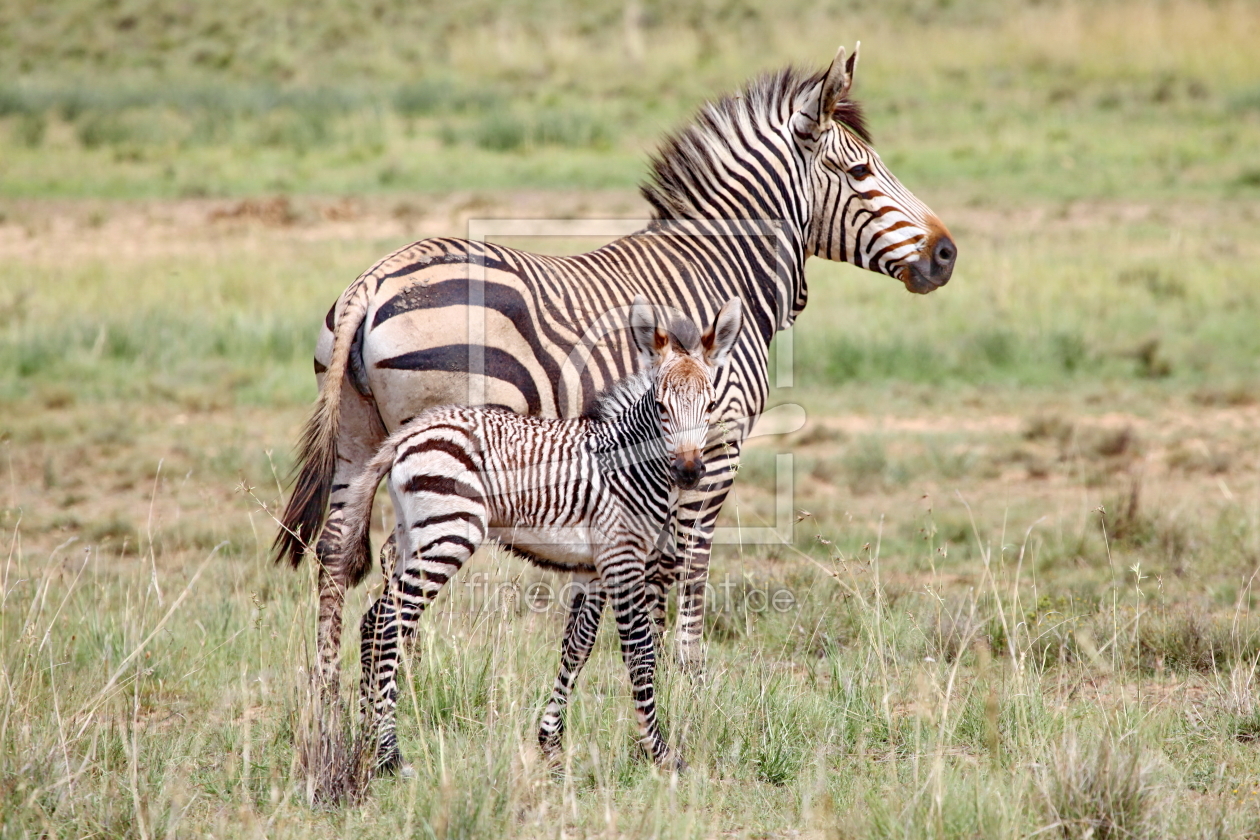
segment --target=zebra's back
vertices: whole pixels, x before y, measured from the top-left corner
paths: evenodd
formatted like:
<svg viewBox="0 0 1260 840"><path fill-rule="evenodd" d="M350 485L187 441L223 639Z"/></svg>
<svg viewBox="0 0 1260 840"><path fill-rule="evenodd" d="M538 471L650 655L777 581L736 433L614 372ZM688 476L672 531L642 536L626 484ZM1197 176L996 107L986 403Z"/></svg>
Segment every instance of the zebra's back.
<svg viewBox="0 0 1260 840"><path fill-rule="evenodd" d="M358 390L371 395L386 430L394 430L426 408L448 404L501 406L519 413L547 417L577 417L589 408L599 393L633 369L629 342L624 338L625 311L637 293L706 321L716 313L713 282L686 269L687 261L661 258L670 251L664 237L627 237L595 251L570 257L553 257L457 239L424 239L388 255L359 278L367 295L367 308L357 354L363 365L355 371ZM723 414L732 419L756 415L764 401L765 349L749 336L734 354L744 362L731 367L725 379L739 382L738 388L719 387L719 393L731 393ZM332 352L333 319L331 311L316 352L317 371L327 366Z"/></svg>

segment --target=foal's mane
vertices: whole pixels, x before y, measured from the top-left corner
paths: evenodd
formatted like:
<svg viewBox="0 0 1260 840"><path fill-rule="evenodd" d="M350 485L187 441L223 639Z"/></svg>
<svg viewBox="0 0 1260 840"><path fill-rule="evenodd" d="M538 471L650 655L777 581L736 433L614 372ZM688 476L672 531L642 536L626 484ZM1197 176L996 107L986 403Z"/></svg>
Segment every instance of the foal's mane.
<svg viewBox="0 0 1260 840"><path fill-rule="evenodd" d="M657 218L668 219L693 214L706 203L692 185L709 181L723 150L737 152L750 146L749 139L780 125L790 117L799 94L822 81L825 71L811 72L789 67L756 77L737 93L723 96L702 106L690 125L666 137L651 161L649 179L639 190L653 207ZM832 116L865 142L872 142L861 107L855 100L843 99L835 107Z"/></svg>
<svg viewBox="0 0 1260 840"><path fill-rule="evenodd" d="M659 368L654 367L635 372L615 382L599 394L582 416L587 419L610 421L618 417L653 388ZM669 324L668 335L676 350L683 353L694 352L700 345L700 331L688 318L678 317Z"/></svg>

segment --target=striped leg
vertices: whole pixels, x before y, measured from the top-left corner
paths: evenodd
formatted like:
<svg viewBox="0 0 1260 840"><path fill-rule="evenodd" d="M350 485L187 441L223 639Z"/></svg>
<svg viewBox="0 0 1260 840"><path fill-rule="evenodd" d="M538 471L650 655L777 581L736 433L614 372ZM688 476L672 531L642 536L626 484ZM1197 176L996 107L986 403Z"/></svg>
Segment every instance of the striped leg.
<svg viewBox="0 0 1260 840"><path fill-rule="evenodd" d="M414 635L421 613L437 596L448 580L453 577L476 549L477 542L467 539L471 529L467 520L436 516L437 524L405 518L396 533L400 534L399 544L421 545L416 551L398 552L399 565L387 580L387 588L363 618L361 639L363 717L373 725L378 769L390 773L403 764L396 736L397 674L400 664L400 646L403 640Z"/></svg>
<svg viewBox="0 0 1260 840"><path fill-rule="evenodd" d="M704 668L703 630L706 592L713 540L718 515L730 491L734 477L733 465L738 463L738 443L721 446L716 452L711 448L706 458L710 477L697 491L685 494L679 502L677 514L677 577L679 592L676 637L679 661L683 669L694 676L702 676Z"/></svg>
<svg viewBox="0 0 1260 840"><path fill-rule="evenodd" d="M674 579L672 569L667 573L662 569L658 569L656 574L648 575L646 582L646 608L652 620L653 631L658 642L665 630L666 610L666 597Z"/></svg>
<svg viewBox="0 0 1260 840"><path fill-rule="evenodd" d="M543 754L554 762L559 756L564 726L564 714L573 687L594 646L607 594L596 576L574 576L571 602L562 644L560 670L555 682L551 699L541 719L538 739Z"/></svg>
<svg viewBox="0 0 1260 840"><path fill-rule="evenodd" d="M356 582L348 580L339 550L344 516L342 510L350 483L362 470L387 435L374 402L360 394L347 379L341 390L341 426L337 440L337 461L332 483L328 516L317 540L315 551L319 568L318 580L319 602L317 637L317 669L321 687L326 698L335 699L339 691L340 658L345 590Z"/></svg>
<svg viewBox="0 0 1260 840"><path fill-rule="evenodd" d="M656 665L653 634L647 609L645 584L641 570L628 571L605 583L610 591L612 607L616 619L622 654L629 672L641 745L658 766L681 770L686 766L682 759L671 751L660 732L656 712L654 679Z"/></svg>
<svg viewBox="0 0 1260 840"><path fill-rule="evenodd" d="M317 635L317 678L325 701L334 702L339 694L340 675L339 660L342 630L342 616L346 588L338 567L327 562L321 556L319 560L318 579L319 601ZM324 532L333 543L337 542L336 531L330 531L326 525ZM330 518L328 524L334 524Z"/></svg>
<svg viewBox="0 0 1260 840"><path fill-rule="evenodd" d="M397 531L391 533L380 549L379 558L380 571L383 579L388 580L393 577L398 558L397 539Z"/></svg>
<svg viewBox="0 0 1260 840"><path fill-rule="evenodd" d="M348 579L342 565L342 556L334 547L339 545L342 521L339 508L326 524L317 551L319 558L318 675L324 698L330 702L337 700L340 672L339 664L343 623L342 616ZM391 534L379 552L382 576L388 581L397 559L396 534Z"/></svg>

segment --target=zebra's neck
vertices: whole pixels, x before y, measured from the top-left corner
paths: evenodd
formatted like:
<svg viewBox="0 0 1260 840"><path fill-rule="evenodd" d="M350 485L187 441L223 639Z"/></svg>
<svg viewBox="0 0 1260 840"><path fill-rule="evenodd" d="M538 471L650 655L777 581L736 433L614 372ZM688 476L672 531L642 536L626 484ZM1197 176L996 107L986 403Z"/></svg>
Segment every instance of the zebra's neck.
<svg viewBox="0 0 1260 840"><path fill-rule="evenodd" d="M812 203L808 185L808 163L787 127L800 93L817 78L789 70L755 80L740 93L706 104L690 125L666 140L652 162L651 178L640 190L653 207L654 229L702 238L734 236L744 240L733 247L709 247L714 259L723 259L740 273L753 272L743 280L774 316L774 331L790 326L807 302L804 271ZM751 221L758 230L739 231L733 220ZM713 274L723 276L729 266L717 266Z"/></svg>
<svg viewBox="0 0 1260 840"><path fill-rule="evenodd" d="M640 475L658 462L663 476L666 458L663 435L660 426L660 415L655 400L653 379L649 373L639 372L618 382L600 398L593 420L592 430L596 455L615 472L631 466Z"/></svg>

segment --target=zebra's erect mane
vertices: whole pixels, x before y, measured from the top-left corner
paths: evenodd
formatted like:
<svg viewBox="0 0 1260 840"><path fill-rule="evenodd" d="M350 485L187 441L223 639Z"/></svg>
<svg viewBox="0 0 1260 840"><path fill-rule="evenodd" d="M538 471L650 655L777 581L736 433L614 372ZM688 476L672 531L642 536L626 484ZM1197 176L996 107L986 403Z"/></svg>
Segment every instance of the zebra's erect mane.
<svg viewBox="0 0 1260 840"><path fill-rule="evenodd" d="M589 408L582 416L587 419L604 422L613 421L654 388L654 378L651 371L640 371L616 382L600 393Z"/></svg>
<svg viewBox="0 0 1260 840"><path fill-rule="evenodd" d="M727 95L703 105L690 125L667 137L652 158L649 181L640 187L641 195L653 206L657 218L666 219L695 216L707 202L697 194L694 186L722 176L715 168L723 150L739 151L748 147L750 138L758 133L742 131L741 126L764 128L780 125L789 118L799 94L822 81L825 71L811 72L789 67L757 77L736 94ZM867 143L871 142L860 104L846 98L838 103L833 112L833 119L842 124Z"/></svg>

